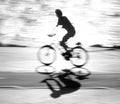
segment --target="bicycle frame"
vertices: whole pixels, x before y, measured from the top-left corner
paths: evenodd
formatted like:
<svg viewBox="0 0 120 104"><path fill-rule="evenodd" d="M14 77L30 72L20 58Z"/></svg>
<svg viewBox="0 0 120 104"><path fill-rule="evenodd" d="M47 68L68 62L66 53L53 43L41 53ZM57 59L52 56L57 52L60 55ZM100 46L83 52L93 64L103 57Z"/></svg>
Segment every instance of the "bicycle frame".
<svg viewBox="0 0 120 104"><path fill-rule="evenodd" d="M55 61L56 57L56 53L60 52L60 54L64 57L66 61L70 61L73 65L79 67L83 66L87 63L88 57L87 51L83 48L82 47L80 42L76 43L76 46L71 48L70 46L68 49L69 50L65 50L60 44L60 43L57 42L57 43L53 41L54 42L52 42L49 44L43 46L39 48L38 54L38 58L41 62L42 63L45 65L48 65L46 66L50 65Z"/></svg>
<svg viewBox="0 0 120 104"><path fill-rule="evenodd" d="M70 61L73 66L75 66L75 67L71 69L67 69L63 70L63 73L74 74L72 75L80 76L82 74L82 76L86 76L90 75L90 72L86 70L86 72L84 73L81 73L81 70L80 70L82 66L84 66L88 61L88 54L87 50L84 49L81 45L81 43L77 42L79 43L76 43L75 47L68 47L69 49L67 50L63 49L65 48L61 46L59 41L58 43L57 41L57 43L53 41L54 42L49 43L51 44L46 44L39 48L38 52L37 56L38 54L38 60L44 65L36 68L37 73L44 74L48 74L53 77L55 76L55 77L59 75L60 74L58 73L63 74L59 72L56 72L55 68L50 65L56 60L56 53L60 52L60 56L61 55L67 60L65 61ZM70 57L69 55L67 56L68 53L70 53Z"/></svg>
<svg viewBox="0 0 120 104"><path fill-rule="evenodd" d="M47 44L48 46L54 48L55 50L60 52L60 54L62 54L66 52L67 52L73 48L70 48L69 46L69 50L65 50L63 46L60 45L60 41L55 42L57 41L56 40L52 40L54 41L49 44ZM64 57L64 56L63 55L63 57Z"/></svg>
<svg viewBox="0 0 120 104"><path fill-rule="evenodd" d="M66 51L62 46L61 47L59 43L55 44L56 43L52 43L48 45L52 47L56 50L58 49L61 53L62 53Z"/></svg>

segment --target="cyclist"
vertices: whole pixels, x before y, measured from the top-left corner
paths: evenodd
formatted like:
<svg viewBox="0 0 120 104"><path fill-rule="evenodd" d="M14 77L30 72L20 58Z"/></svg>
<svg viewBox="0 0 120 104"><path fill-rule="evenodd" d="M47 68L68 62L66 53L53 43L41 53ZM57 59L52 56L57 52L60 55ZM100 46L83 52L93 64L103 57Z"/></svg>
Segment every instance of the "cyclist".
<svg viewBox="0 0 120 104"><path fill-rule="evenodd" d="M58 22L56 26L57 28L60 24L62 27L63 28L67 31L67 34L65 35L60 43L61 47L62 45L64 49L67 50L68 46L67 48L66 41L67 43L68 39L74 36L76 32L75 33L75 29L71 23L68 19L67 17L62 15L62 11L60 9L56 9L55 11L56 15L58 18Z"/></svg>

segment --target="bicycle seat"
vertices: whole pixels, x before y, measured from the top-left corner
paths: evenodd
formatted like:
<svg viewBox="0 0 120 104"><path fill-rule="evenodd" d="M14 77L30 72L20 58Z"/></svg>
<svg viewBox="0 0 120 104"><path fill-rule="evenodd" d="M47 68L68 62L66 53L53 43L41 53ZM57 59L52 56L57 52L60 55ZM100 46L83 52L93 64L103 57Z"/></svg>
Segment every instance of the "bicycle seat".
<svg viewBox="0 0 120 104"><path fill-rule="evenodd" d="M76 45L80 45L78 46L83 45L79 42L77 42Z"/></svg>

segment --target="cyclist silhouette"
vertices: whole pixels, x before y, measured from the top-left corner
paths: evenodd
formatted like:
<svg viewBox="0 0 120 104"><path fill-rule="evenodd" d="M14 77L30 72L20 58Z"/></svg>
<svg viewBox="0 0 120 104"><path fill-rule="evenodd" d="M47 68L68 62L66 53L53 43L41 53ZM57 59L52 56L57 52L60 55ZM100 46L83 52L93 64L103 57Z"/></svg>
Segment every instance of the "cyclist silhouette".
<svg viewBox="0 0 120 104"><path fill-rule="evenodd" d="M58 22L56 26L57 28L60 24L62 27L63 28L67 31L67 35L66 33L65 35L60 43L61 47L62 45L65 50L67 50L68 46L66 44L66 43L68 40L70 38L74 36L76 32L75 33L75 29L71 23L66 16L63 16L62 11L60 9L56 9L55 11L56 15L58 18Z"/></svg>

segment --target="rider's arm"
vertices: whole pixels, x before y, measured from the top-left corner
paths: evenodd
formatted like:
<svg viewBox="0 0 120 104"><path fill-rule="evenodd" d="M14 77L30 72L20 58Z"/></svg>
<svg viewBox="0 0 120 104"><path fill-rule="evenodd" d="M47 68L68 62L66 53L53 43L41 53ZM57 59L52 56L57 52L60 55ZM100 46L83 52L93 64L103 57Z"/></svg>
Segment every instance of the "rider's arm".
<svg viewBox="0 0 120 104"><path fill-rule="evenodd" d="M59 18L58 20L58 24L57 22L56 28L62 28L62 26Z"/></svg>
<svg viewBox="0 0 120 104"><path fill-rule="evenodd" d="M61 21L59 17L58 20L56 27L59 27L57 26L61 25Z"/></svg>
<svg viewBox="0 0 120 104"><path fill-rule="evenodd" d="M59 23L58 21L55 27L55 28L58 27Z"/></svg>

